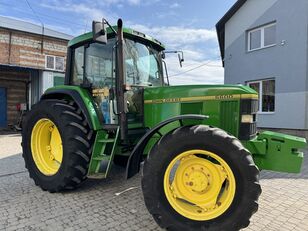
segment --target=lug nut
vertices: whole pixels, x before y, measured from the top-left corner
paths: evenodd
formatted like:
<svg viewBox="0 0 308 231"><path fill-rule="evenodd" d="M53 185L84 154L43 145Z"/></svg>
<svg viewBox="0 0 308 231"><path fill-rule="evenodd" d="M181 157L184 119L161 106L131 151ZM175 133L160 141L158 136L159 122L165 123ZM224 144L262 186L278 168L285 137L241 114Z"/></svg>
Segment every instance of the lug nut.
<svg viewBox="0 0 308 231"><path fill-rule="evenodd" d="M193 186L193 182L186 182L186 185L189 186Z"/></svg>

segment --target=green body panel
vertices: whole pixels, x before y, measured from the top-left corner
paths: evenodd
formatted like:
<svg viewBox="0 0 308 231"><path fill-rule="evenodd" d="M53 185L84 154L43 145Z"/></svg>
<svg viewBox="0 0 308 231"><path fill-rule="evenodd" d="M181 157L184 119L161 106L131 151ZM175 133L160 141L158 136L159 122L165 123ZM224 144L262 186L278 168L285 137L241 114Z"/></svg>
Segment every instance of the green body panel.
<svg viewBox="0 0 308 231"><path fill-rule="evenodd" d="M150 128L154 126L158 123L176 115L191 114L199 114L208 115L209 119L205 121L206 124L218 127L227 131L235 136L238 136L239 118L240 117L239 110L241 98L249 95L257 97L257 93L253 90L245 86L229 85L194 85L190 86L177 86L153 88L146 88L144 91L144 97L145 103L144 107L145 121L145 126Z"/></svg>
<svg viewBox="0 0 308 231"><path fill-rule="evenodd" d="M255 139L249 141L243 142L247 149L252 153L254 161L259 168L260 169L277 171L293 173L299 173L303 161L304 153L300 150L306 148L306 140L303 138L297 137L269 131L261 132Z"/></svg>
<svg viewBox="0 0 308 231"><path fill-rule="evenodd" d="M150 36L146 35L142 33L129 28L123 28L124 38L126 34L129 35L135 36L135 37L147 40L147 41L156 45L161 48L158 50L164 50L165 48L165 47L162 43ZM69 47L73 46L79 43L93 40L93 33L91 32L87 32L89 33L86 33L76 37L69 41L68 46ZM113 32L108 26L107 31L107 35L109 35L113 34ZM117 26L113 26L113 28L116 32L117 30Z"/></svg>
<svg viewBox="0 0 308 231"><path fill-rule="evenodd" d="M102 129L102 126L98 116L96 112L95 107L96 107L92 97L89 92L89 91L78 86L60 85L62 86L58 86L51 88L47 89L45 93L47 93L54 90L73 90L77 91L80 95L83 101L83 102L87 109L89 114L91 122L94 130L97 130Z"/></svg>
<svg viewBox="0 0 308 231"><path fill-rule="evenodd" d="M204 85L195 86L177 86L165 88L147 88L144 93L145 107L145 126L150 128L154 126L158 123L171 117L182 114L201 114L208 115L209 119L205 120L203 124L218 127L237 137L238 137L240 120L240 100L252 94L257 94L255 91L245 86L223 85L212 85L208 86ZM263 132L253 139L249 141L241 141L244 145L252 154L256 164L261 169L295 173L300 171L303 159L303 153L299 150L306 147L306 139L273 132ZM160 133L165 134L171 130L180 126L180 123L173 123L160 130ZM159 137L153 137L146 148L146 154L150 149L159 139ZM188 121L187 124L193 124L193 121ZM203 98L198 99L198 96L206 96Z"/></svg>
<svg viewBox="0 0 308 231"><path fill-rule="evenodd" d="M192 85L190 86L175 86L151 88L144 89L144 99L145 103L144 108L144 115L145 127L151 128L163 121L173 116L188 114L199 114L208 115L209 119L203 121L202 124L218 127L238 137L240 117L240 102L241 98L246 96L257 97L257 93L249 87L238 85ZM165 134L182 125L178 122L174 122L160 129L160 134ZM161 138L158 136L154 136L149 142L145 149L144 153L148 153L156 142ZM187 120L182 122L185 125L200 124L200 121L192 120Z"/></svg>

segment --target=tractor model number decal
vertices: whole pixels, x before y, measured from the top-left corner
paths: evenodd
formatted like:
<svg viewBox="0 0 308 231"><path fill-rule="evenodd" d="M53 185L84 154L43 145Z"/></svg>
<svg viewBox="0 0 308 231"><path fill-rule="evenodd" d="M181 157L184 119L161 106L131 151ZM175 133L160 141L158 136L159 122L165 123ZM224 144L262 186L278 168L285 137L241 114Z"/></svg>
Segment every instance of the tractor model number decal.
<svg viewBox="0 0 308 231"><path fill-rule="evenodd" d="M234 95L219 95L214 97L218 100L230 99L234 99Z"/></svg>

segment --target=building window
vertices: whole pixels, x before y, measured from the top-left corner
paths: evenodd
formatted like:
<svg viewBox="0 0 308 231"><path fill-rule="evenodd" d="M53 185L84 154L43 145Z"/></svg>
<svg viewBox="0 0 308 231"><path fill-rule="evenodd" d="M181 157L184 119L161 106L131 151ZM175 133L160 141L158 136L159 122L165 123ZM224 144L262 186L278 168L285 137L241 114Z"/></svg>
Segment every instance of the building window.
<svg viewBox="0 0 308 231"><path fill-rule="evenodd" d="M55 69L54 60L54 56L46 56L46 68L49 69L53 69L51 70Z"/></svg>
<svg viewBox="0 0 308 231"><path fill-rule="evenodd" d="M270 47L276 45L276 23L273 23L268 25L260 27L259 27L255 29L248 31L248 51L252 51L264 48Z"/></svg>
<svg viewBox="0 0 308 231"><path fill-rule="evenodd" d="M275 111L275 80L273 79L269 80L262 80L258 81L248 82L247 85L253 89L258 92L259 96L259 112L264 113L271 113Z"/></svg>
<svg viewBox="0 0 308 231"><path fill-rule="evenodd" d="M48 55L46 55L46 69L52 70L63 71L64 71L64 59L63 57Z"/></svg>

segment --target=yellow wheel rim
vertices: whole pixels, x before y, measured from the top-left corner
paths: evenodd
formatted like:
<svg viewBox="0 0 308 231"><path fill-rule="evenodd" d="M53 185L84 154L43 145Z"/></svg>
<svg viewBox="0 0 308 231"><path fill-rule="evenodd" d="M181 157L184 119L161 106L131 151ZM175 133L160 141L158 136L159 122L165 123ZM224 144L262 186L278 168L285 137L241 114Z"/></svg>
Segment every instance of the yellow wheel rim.
<svg viewBox="0 0 308 231"><path fill-rule="evenodd" d="M185 217L193 220L202 221L210 220L218 217L224 213L230 206L235 196L236 184L234 175L228 164L219 156L211 152L203 150L189 150L175 157L167 167L164 177L164 191L167 199L171 206L180 214Z"/></svg>
<svg viewBox="0 0 308 231"><path fill-rule="evenodd" d="M47 176L53 175L57 173L61 165L63 157L63 152L62 141L61 136L58 129L54 123L49 119L45 118L38 121L33 128L31 136L31 146L32 156L35 163L40 172Z"/></svg>

